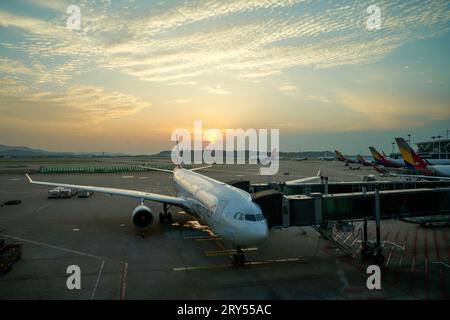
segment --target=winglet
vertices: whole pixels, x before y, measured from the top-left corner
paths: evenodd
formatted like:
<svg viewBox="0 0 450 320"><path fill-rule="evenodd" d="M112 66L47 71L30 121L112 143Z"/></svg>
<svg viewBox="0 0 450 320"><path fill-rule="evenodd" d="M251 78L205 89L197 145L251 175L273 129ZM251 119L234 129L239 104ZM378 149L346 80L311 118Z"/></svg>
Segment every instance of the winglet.
<svg viewBox="0 0 450 320"><path fill-rule="evenodd" d="M33 181L29 175L27 174L25 174L28 179L30 183L33 183Z"/></svg>
<svg viewBox="0 0 450 320"><path fill-rule="evenodd" d="M321 170L319 170L316 176L319 177L321 176Z"/></svg>

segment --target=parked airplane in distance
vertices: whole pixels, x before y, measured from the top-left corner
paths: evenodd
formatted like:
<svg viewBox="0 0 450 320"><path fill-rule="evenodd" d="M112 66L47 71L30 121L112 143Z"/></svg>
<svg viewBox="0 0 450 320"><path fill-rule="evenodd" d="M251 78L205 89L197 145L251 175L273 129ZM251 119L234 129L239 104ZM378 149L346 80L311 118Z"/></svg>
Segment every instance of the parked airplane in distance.
<svg viewBox="0 0 450 320"><path fill-rule="evenodd" d="M360 164L364 165L362 166L372 167L373 165L373 163L369 162L360 155L357 155L356 158Z"/></svg>
<svg viewBox="0 0 450 320"><path fill-rule="evenodd" d="M375 164L379 165L383 165L384 167L391 168L401 168L405 167L405 162L402 160L390 158L388 158L382 155L373 147L369 147L369 149L373 157Z"/></svg>
<svg viewBox="0 0 450 320"><path fill-rule="evenodd" d="M336 158L338 161L350 163L354 163L356 164L360 162L354 157L346 156L345 156L340 152L337 150L335 150Z"/></svg>
<svg viewBox="0 0 450 320"><path fill-rule="evenodd" d="M336 160L336 157L319 157L318 159L321 161L332 161Z"/></svg>
<svg viewBox="0 0 450 320"><path fill-rule="evenodd" d="M415 169L424 171L428 173L427 175L434 176L440 178L446 177L450 177L450 165L434 165L430 163L426 160L420 157L410 146L403 138L395 138L396 141L400 150L401 155L405 162L410 166L414 167Z"/></svg>

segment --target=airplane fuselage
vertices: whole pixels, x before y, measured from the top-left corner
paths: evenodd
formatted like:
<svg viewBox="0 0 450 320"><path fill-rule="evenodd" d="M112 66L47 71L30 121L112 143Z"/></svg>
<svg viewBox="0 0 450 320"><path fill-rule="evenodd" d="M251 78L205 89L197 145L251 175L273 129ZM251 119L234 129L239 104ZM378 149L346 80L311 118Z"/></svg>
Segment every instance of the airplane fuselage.
<svg viewBox="0 0 450 320"><path fill-rule="evenodd" d="M186 169L180 168L175 168L173 172L173 183L177 196L186 199L188 204L184 209L191 215L198 217L206 223L216 235L227 241L240 246L256 245L267 239L268 235L268 228L267 223L258 205L253 202L250 194L227 184Z"/></svg>
<svg viewBox="0 0 450 320"><path fill-rule="evenodd" d="M433 172L435 176L450 177L450 165L435 165L431 166L429 166L426 168Z"/></svg>

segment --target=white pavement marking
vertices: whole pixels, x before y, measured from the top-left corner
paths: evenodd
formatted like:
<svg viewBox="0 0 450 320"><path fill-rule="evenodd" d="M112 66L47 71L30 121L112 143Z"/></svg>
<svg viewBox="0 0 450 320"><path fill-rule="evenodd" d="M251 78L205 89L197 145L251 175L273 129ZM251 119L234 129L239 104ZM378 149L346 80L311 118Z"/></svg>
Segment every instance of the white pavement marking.
<svg viewBox="0 0 450 320"><path fill-rule="evenodd" d="M450 264L449 266L447 263L440 261L436 261L438 262L432 262L432 264L439 264L443 265L448 268L450 268Z"/></svg>
<svg viewBox="0 0 450 320"><path fill-rule="evenodd" d="M109 258L102 257L87 253L70 249L53 245L41 242L26 239L18 237L16 237L8 235L3 235L6 237L20 241L29 243L46 247L54 249L71 253L96 259L101 260L107 259Z"/></svg>
<svg viewBox="0 0 450 320"><path fill-rule="evenodd" d="M34 211L37 213L43 210L44 209L45 209L50 206L50 203L48 203L39 208Z"/></svg>
<svg viewBox="0 0 450 320"><path fill-rule="evenodd" d="M121 285L120 295L120 299L123 300L125 299L126 286L127 282L128 264L129 263L125 260L122 272Z"/></svg>
<svg viewBox="0 0 450 320"><path fill-rule="evenodd" d="M99 271L97 279L95 285L91 294L90 300L93 300L98 286L99 284L103 269L105 264L105 260L103 260Z"/></svg>

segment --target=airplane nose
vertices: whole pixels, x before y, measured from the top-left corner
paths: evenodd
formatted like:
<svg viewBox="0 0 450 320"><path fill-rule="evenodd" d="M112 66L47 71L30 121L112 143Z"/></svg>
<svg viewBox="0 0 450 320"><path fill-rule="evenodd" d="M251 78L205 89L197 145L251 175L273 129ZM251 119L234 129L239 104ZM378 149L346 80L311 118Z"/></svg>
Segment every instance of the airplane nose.
<svg viewBox="0 0 450 320"><path fill-rule="evenodd" d="M254 230L253 234L254 242L257 243L261 243L265 241L268 237L269 235L269 231L266 223L265 222L261 222Z"/></svg>

